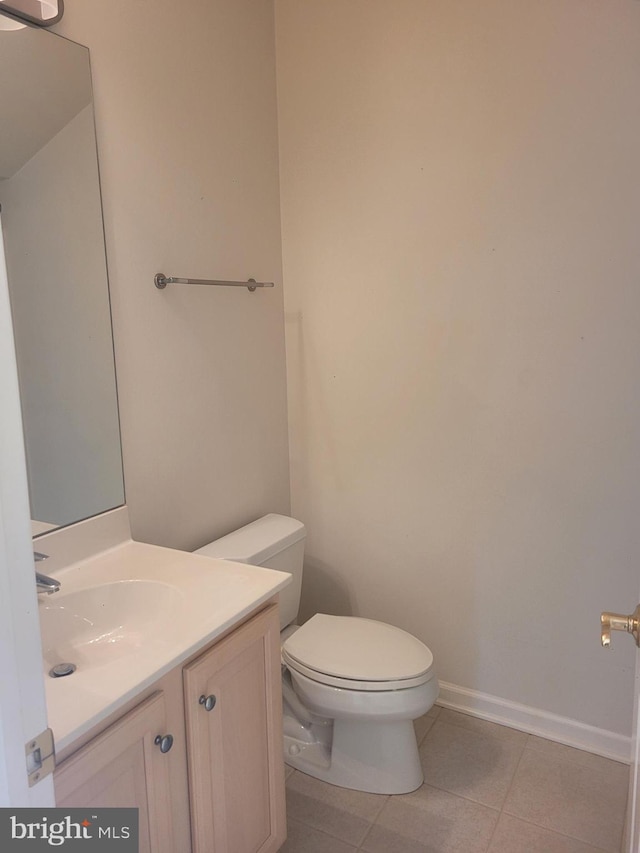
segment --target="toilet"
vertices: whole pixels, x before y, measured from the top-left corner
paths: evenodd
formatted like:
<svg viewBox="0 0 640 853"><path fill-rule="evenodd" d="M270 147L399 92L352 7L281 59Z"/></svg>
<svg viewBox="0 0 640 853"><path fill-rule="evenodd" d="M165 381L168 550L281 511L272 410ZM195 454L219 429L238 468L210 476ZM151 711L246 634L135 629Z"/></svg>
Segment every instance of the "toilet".
<svg viewBox="0 0 640 853"><path fill-rule="evenodd" d="M301 521L271 513L199 549L196 553L291 573L292 581L280 594L281 647L284 725L284 762L309 775L341 787L382 794L408 793L421 786L423 779L413 721L432 708L439 690L431 651L421 641L397 627L365 618L316 614L301 626L295 625L300 599L306 530Z"/></svg>

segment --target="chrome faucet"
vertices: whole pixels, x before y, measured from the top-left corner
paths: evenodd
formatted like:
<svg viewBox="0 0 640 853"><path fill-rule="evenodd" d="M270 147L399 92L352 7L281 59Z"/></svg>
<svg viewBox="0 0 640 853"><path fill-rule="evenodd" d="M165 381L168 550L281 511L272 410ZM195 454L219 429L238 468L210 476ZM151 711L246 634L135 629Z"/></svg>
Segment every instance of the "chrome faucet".
<svg viewBox="0 0 640 853"><path fill-rule="evenodd" d="M60 590L61 586L60 582L53 578L41 573L36 570L36 585L38 594L42 593L51 594ZM34 552L34 560L36 563L48 559L48 555L40 552Z"/></svg>

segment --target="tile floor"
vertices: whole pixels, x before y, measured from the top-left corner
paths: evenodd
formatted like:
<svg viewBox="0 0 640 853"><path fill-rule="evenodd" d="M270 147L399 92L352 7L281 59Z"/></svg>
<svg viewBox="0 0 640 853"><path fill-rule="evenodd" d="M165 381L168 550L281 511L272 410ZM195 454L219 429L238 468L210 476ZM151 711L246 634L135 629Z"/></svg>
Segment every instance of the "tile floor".
<svg viewBox="0 0 640 853"><path fill-rule="evenodd" d="M426 783L417 791L408 795L382 796L336 788L287 767L288 838L281 853L462 853L620 853L628 787L628 766L449 710L436 707L415 723Z"/></svg>

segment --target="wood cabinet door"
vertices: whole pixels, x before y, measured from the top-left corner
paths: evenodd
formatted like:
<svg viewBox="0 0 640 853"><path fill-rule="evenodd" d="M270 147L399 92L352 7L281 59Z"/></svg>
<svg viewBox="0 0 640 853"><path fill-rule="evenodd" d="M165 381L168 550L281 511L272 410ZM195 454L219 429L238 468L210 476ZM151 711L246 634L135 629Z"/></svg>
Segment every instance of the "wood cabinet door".
<svg viewBox="0 0 640 853"><path fill-rule="evenodd" d="M277 604L264 610L184 669L185 702L187 731L193 853L271 853L278 850L286 838L280 661L279 622Z"/></svg>
<svg viewBox="0 0 640 853"><path fill-rule="evenodd" d="M156 693L61 764L54 774L54 783L57 807L135 807L139 809L139 853L175 853L172 826L168 753L163 754L154 741L157 735L167 735L165 701L162 693Z"/></svg>

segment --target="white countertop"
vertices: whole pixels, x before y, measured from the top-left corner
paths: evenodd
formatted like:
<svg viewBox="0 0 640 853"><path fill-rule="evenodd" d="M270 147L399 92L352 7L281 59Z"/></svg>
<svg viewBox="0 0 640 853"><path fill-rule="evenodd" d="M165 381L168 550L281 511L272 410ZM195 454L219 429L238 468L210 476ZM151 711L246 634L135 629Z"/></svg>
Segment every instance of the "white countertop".
<svg viewBox="0 0 640 853"><path fill-rule="evenodd" d="M285 573L140 543L130 540L54 573L62 585L61 591L50 596L40 596L40 607L51 611L53 629L43 629L46 694L49 722L54 734L56 748L59 752L168 672L208 644L274 596L290 582L291 576ZM75 640L56 636L56 619L68 616L75 607L81 618L74 616L80 623L94 626L94 617L84 618L83 607L95 608L104 592L106 610L112 591L118 592L110 601L124 602L123 630L112 631L106 638L74 645ZM74 662L78 669L71 675L60 678L49 677L48 671L53 662ZM77 659L57 660L62 655Z"/></svg>

